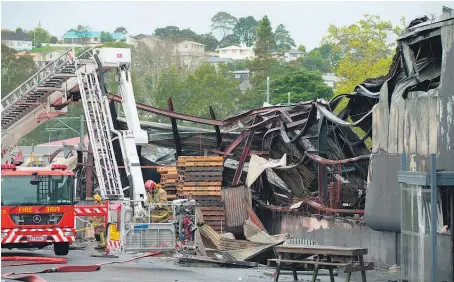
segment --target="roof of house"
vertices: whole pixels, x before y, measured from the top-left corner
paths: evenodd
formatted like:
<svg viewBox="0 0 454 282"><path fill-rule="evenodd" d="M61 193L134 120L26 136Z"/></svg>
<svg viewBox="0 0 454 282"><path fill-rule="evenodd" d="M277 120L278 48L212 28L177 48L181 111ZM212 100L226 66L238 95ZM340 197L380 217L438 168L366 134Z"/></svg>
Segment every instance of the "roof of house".
<svg viewBox="0 0 454 282"><path fill-rule="evenodd" d="M76 32L72 31L67 31L63 36L63 38L76 38L85 37L85 36L82 36ZM102 31L87 31L86 34L86 37L92 38L97 38L101 37L101 35ZM115 33L110 33L114 39L115 40L121 40L126 38L126 35L122 33L117 33L119 32Z"/></svg>
<svg viewBox="0 0 454 282"><path fill-rule="evenodd" d="M40 54L42 53L37 53L26 51L22 51L15 53L15 56L26 56L24 55L34 57L42 55Z"/></svg>
<svg viewBox="0 0 454 282"><path fill-rule="evenodd" d="M302 54L305 53L298 50L288 50L290 51L286 51L290 54Z"/></svg>
<svg viewBox="0 0 454 282"><path fill-rule="evenodd" d="M231 45L233 46L229 46L222 48L217 49L219 50L246 50L253 49L253 47L242 46L236 45Z"/></svg>
<svg viewBox="0 0 454 282"><path fill-rule="evenodd" d="M207 45L203 44L193 41L185 40L183 41L182 41L178 43L174 44L175 45L179 45L183 43L187 43L197 45L205 46Z"/></svg>
<svg viewBox="0 0 454 282"><path fill-rule="evenodd" d="M250 71L246 69L247 70L243 70L233 71L233 74L249 74L250 72Z"/></svg>
<svg viewBox="0 0 454 282"><path fill-rule="evenodd" d="M29 35L25 33L21 32L15 33L17 32L6 32L2 31L1 34L1 40L21 41L32 41L32 37Z"/></svg>
<svg viewBox="0 0 454 282"><path fill-rule="evenodd" d="M205 57L207 58L203 59L210 63L233 63L233 60L229 58L210 57Z"/></svg>

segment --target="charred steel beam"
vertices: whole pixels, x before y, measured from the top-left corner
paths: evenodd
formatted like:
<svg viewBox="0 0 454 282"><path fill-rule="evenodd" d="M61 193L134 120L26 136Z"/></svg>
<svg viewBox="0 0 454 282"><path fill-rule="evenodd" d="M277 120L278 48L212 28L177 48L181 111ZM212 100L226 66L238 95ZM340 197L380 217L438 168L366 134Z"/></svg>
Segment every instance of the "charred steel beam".
<svg viewBox="0 0 454 282"><path fill-rule="evenodd" d="M61 152L65 150L65 147L60 147L49 156L49 163L51 163L56 156ZM75 147L71 145L67 146L69 145L64 145L67 149L71 151L75 151Z"/></svg>
<svg viewBox="0 0 454 282"><path fill-rule="evenodd" d="M327 159L315 154L306 154L310 159L318 163L321 163L327 165L346 164L348 163L355 162L363 160L368 160L370 157L370 155L363 155L347 159L339 160L331 160Z"/></svg>
<svg viewBox="0 0 454 282"><path fill-rule="evenodd" d="M177 158L182 155L180 140L176 119L174 117L170 117L172 126L172 129L174 137L175 146L176 152L176 156ZM169 112L174 112L173 102L171 97L169 97L168 100L168 106Z"/></svg>
<svg viewBox="0 0 454 282"><path fill-rule="evenodd" d="M217 153L227 155L231 154L236 147L241 144L242 141L246 139L248 135L248 131L246 130L245 130L231 143L230 143L224 151L216 150Z"/></svg>
<svg viewBox="0 0 454 282"><path fill-rule="evenodd" d="M215 130L216 134L217 145L219 149L220 148L222 143L222 139L220 129L218 125L214 125ZM209 107L210 115L213 120L216 120L216 117L213 109L210 105Z"/></svg>
<svg viewBox="0 0 454 282"><path fill-rule="evenodd" d="M243 148L242 154L240 158L238 166L233 179L232 185L234 186L238 185L238 183L242 173L244 164L249 152L251 143L255 132L255 129L254 129L250 131L249 132L247 139Z"/></svg>
<svg viewBox="0 0 454 282"><path fill-rule="evenodd" d="M188 115L176 112L171 112L140 103L135 102L138 109L153 113L159 115L169 117L174 117L174 118L203 124L224 126L222 125L229 124L219 120L214 120ZM114 94L109 94L108 98L116 102L121 102L122 100L123 99L119 96Z"/></svg>

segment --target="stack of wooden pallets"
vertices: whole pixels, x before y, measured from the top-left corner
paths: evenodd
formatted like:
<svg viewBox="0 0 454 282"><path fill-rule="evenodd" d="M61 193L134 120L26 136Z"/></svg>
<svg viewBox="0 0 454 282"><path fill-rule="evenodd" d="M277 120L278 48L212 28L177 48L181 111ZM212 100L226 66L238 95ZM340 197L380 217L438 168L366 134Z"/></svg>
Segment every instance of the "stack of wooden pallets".
<svg viewBox="0 0 454 282"><path fill-rule="evenodd" d="M173 200L177 198L177 190L178 180L177 167L175 166L165 166L157 168L158 174L159 172L161 177L160 184L161 184L163 189L166 190L168 199L169 201Z"/></svg>
<svg viewBox="0 0 454 282"><path fill-rule="evenodd" d="M183 156L178 158L178 187L177 192L179 197L186 198L191 194L194 200L220 200L221 198L222 177L223 163L223 156Z"/></svg>
<svg viewBox="0 0 454 282"><path fill-rule="evenodd" d="M209 225L216 231L220 231L225 229L225 210L221 195L223 166L224 157L220 156L183 156L178 158L178 180L177 193L179 198L187 198L191 195L197 202L201 209L205 223Z"/></svg>

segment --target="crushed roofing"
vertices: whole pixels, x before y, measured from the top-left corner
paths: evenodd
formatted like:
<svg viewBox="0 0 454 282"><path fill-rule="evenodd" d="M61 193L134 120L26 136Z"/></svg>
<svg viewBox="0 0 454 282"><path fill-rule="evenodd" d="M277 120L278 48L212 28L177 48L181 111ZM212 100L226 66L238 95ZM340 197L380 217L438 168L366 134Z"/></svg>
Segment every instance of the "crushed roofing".
<svg viewBox="0 0 454 282"><path fill-rule="evenodd" d="M6 32L2 31L1 34L1 40L5 40L20 41L32 41L32 37L29 35L25 33L21 32L18 33L14 32Z"/></svg>

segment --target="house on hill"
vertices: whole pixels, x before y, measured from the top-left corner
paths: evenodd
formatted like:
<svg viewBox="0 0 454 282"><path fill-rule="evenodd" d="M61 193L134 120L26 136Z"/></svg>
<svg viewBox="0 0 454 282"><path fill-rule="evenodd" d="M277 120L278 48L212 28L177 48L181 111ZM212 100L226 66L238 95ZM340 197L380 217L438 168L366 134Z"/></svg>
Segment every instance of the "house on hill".
<svg viewBox="0 0 454 282"><path fill-rule="evenodd" d="M9 47L10 48L20 51L25 50L32 50L32 37L29 35L25 33L21 32L14 32L2 31L1 34L1 44L3 44Z"/></svg>
<svg viewBox="0 0 454 282"><path fill-rule="evenodd" d="M238 60L253 59L255 56L255 52L253 47L241 46L235 45L234 45L218 49L219 53L219 58L229 58L233 60Z"/></svg>
<svg viewBox="0 0 454 282"><path fill-rule="evenodd" d="M178 43L174 44L174 48L176 55L180 57L181 63L185 68L189 69L193 69L198 66L201 60L204 56L205 50L205 45L197 42L185 40Z"/></svg>
<svg viewBox="0 0 454 282"><path fill-rule="evenodd" d="M79 33L72 31L67 31L63 36L63 40L64 44L79 44L83 43L92 44L101 44L101 31L89 31L81 33ZM114 40L114 41L119 42L125 42L126 40L126 35L123 33L116 32L118 33L110 33Z"/></svg>

